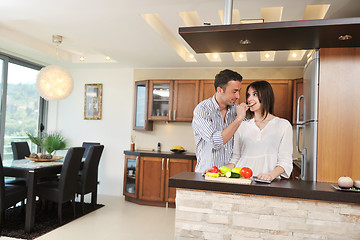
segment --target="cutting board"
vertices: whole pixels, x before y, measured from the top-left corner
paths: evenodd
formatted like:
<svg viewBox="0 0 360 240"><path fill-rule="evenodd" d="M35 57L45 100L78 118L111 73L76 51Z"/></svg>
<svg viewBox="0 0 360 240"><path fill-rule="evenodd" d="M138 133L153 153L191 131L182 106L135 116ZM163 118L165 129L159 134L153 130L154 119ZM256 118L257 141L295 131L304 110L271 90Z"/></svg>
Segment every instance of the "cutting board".
<svg viewBox="0 0 360 240"><path fill-rule="evenodd" d="M250 185L252 180L249 178L236 178L218 177L212 177L205 175L205 180L208 181L219 182L224 183L239 184Z"/></svg>

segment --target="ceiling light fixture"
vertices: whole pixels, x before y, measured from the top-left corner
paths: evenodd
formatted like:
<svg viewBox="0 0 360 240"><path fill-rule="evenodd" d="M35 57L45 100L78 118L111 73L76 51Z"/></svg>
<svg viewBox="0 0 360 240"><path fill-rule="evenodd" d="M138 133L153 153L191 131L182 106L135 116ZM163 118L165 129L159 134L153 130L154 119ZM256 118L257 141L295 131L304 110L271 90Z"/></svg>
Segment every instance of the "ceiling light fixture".
<svg viewBox="0 0 360 240"><path fill-rule="evenodd" d="M294 53L292 53L292 57L295 58L297 57L297 55L294 51Z"/></svg>
<svg viewBox="0 0 360 240"><path fill-rule="evenodd" d="M338 39L344 41L352 39L352 36L348 34L340 36L339 35Z"/></svg>
<svg viewBox="0 0 360 240"><path fill-rule="evenodd" d="M265 55L265 59L266 57L268 59L270 56L269 52L268 54L267 52Z"/></svg>
<svg viewBox="0 0 360 240"><path fill-rule="evenodd" d="M85 59L82 55L79 60L81 61L85 61L83 60Z"/></svg>
<svg viewBox="0 0 360 240"><path fill-rule="evenodd" d="M105 60L109 61L110 60L112 59L108 56L106 56Z"/></svg>
<svg viewBox="0 0 360 240"><path fill-rule="evenodd" d="M45 67L40 70L37 77L36 86L38 92L39 92L40 96L47 100L60 100L65 98L70 95L73 89L73 80L71 74L64 68L60 66L55 65L51 65ZM62 44L62 36L58 35L53 35L52 41L56 44L56 54L58 58L58 47L61 42Z"/></svg>

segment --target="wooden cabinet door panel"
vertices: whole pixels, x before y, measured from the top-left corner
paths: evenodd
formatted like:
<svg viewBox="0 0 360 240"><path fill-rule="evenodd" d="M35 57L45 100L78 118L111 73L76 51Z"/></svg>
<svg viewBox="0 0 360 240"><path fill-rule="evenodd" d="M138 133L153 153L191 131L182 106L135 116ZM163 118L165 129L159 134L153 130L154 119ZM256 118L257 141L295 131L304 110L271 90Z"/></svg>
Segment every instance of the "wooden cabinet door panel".
<svg viewBox="0 0 360 240"><path fill-rule="evenodd" d="M360 163L359 159L360 153L360 126L359 122L360 116L360 102L358 99L360 84L359 78L360 72L360 48L330 48L328 49L320 49L320 67L319 90L318 136L318 151L317 174L317 181L326 182L337 182L338 178L342 176L348 176L356 180L360 179Z"/></svg>
<svg viewBox="0 0 360 240"><path fill-rule="evenodd" d="M193 111L198 103L199 84L199 80L176 80L174 88L174 98L172 118L173 121L191 122L193 117Z"/></svg>
<svg viewBox="0 0 360 240"><path fill-rule="evenodd" d="M184 159L174 159L168 158L167 161L166 177L165 188L165 201L172 202L170 203L175 203L176 192L176 188L174 188L168 187L169 178L181 172L191 172L192 170L192 160Z"/></svg>
<svg viewBox="0 0 360 240"><path fill-rule="evenodd" d="M165 158L147 157L141 157L140 164L141 170L140 168L139 199L153 201L164 201L164 193L165 163Z"/></svg>
<svg viewBox="0 0 360 240"><path fill-rule="evenodd" d="M200 102L211 97L215 94L214 80L200 80L200 85L199 102Z"/></svg>

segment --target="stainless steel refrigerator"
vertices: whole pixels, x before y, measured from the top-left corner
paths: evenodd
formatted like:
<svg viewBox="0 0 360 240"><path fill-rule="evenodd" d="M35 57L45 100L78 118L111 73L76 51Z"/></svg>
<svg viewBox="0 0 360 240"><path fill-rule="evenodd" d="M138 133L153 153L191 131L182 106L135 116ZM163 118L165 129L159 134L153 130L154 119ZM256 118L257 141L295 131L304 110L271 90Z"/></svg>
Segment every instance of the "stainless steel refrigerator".
<svg viewBox="0 0 360 240"><path fill-rule="evenodd" d="M317 146L318 124L318 105L319 83L319 51L315 49L304 68L303 81L303 95L301 95L297 101L296 140L297 149L301 156L301 179L307 181L316 181L317 177ZM300 109L303 108L303 114L301 118L300 114Z"/></svg>

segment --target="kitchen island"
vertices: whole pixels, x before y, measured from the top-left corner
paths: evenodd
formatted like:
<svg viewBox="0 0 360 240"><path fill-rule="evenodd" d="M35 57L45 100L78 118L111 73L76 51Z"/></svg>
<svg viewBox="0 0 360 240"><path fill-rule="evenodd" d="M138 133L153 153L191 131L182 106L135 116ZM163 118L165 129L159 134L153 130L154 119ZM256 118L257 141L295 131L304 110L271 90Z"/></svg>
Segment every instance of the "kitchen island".
<svg viewBox="0 0 360 240"><path fill-rule="evenodd" d="M169 178L169 187L176 187L176 206L175 239L360 239L360 192L353 192L337 191L328 183L282 180L275 180L270 184L252 183L248 185L219 183L206 181L200 173L184 172Z"/></svg>

